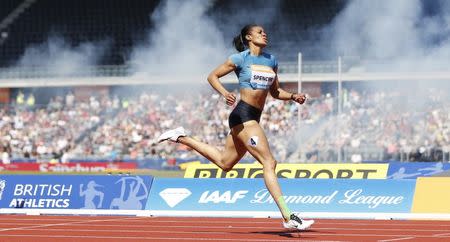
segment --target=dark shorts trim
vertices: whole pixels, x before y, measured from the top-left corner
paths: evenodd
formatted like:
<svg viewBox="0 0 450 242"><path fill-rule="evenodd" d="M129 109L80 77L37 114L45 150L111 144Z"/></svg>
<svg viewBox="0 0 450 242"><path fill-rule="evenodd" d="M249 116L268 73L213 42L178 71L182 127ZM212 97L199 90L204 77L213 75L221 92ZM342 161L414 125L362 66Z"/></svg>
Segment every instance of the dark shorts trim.
<svg viewBox="0 0 450 242"><path fill-rule="evenodd" d="M239 102L231 113L228 120L230 129L237 125L242 124L245 122L252 120L256 120L259 124L262 111L259 109L241 100Z"/></svg>

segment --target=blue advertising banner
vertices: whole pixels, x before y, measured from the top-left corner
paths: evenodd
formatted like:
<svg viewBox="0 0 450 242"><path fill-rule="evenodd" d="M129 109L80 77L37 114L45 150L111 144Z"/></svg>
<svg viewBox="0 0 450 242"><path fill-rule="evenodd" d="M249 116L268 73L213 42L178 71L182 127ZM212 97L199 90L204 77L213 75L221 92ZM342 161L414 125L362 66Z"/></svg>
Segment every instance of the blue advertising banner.
<svg viewBox="0 0 450 242"><path fill-rule="evenodd" d="M133 210L143 210L146 204L153 178L150 176L93 176L69 175L0 175L0 208L27 208L50 209L110 209Z"/></svg>
<svg viewBox="0 0 450 242"><path fill-rule="evenodd" d="M318 179L279 179L284 194L286 203L292 211L313 212L386 212L409 213L411 209L416 180L364 180L340 179L336 180ZM153 183L146 209L151 210L196 211L278 211L277 207L265 186L263 179L182 179L156 178Z"/></svg>
<svg viewBox="0 0 450 242"><path fill-rule="evenodd" d="M450 163L434 162L390 162L387 177L389 179L416 179L417 177L421 177L434 176L446 171L450 169Z"/></svg>

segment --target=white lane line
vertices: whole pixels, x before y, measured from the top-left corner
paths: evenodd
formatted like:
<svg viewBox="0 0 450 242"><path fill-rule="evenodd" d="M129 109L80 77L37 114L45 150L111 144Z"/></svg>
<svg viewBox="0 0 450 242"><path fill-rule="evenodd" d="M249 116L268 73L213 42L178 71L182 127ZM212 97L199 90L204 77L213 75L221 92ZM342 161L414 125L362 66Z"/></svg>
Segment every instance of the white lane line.
<svg viewBox="0 0 450 242"><path fill-rule="evenodd" d="M29 231L43 231L56 232L63 231L68 232L66 231L75 232L96 232L100 233L100 232L119 233L156 233L175 234L230 234L230 232L210 231L175 231L169 230L161 231L149 230L145 231L141 230L109 230L87 229L58 229L46 228L45 230L41 229L36 229L33 228L29 229L24 229L22 230ZM281 230L279 232L281 233L286 232Z"/></svg>
<svg viewBox="0 0 450 242"><path fill-rule="evenodd" d="M206 235L219 235L227 237L223 235L228 235L234 231L227 232L211 231L192 231L194 232L186 231L172 231L168 230L164 231L159 231L151 230L147 231L125 230L102 230L90 229L72 230L71 228L70 232L94 232L98 233L102 232L117 233L132 233L136 234L143 233L160 234L158 233L167 234L179 234L190 235L194 237L199 234ZM50 233L53 232L67 231L67 229L46 229L48 235L50 236ZM288 234L295 233L303 233L299 231L294 231L280 230L279 232L280 234L284 233ZM42 231L39 229L26 229L26 231ZM374 236L376 235L370 234L360 234L360 236ZM303 235L311 235L311 232L307 232ZM385 236L398 236L396 235L382 235ZM322 234L316 234L320 236L324 234ZM0 237L2 236L0 233ZM343 234L338 234L341 235Z"/></svg>
<svg viewBox="0 0 450 242"><path fill-rule="evenodd" d="M46 235L24 234L0 234L0 238L3 237L34 237L57 238L87 238L110 239L135 239L139 240L155 239L178 240L213 240L250 241L262 241L260 240L269 241L286 241L284 240L275 240L259 238L258 239L240 238L233 239L217 238L197 238L199 237L194 235L197 233L192 232L193 236L189 238L185 237L181 238L177 237L166 237L132 236L103 236L91 235L93 236L86 235L82 236L78 235ZM379 242L383 241L385 242L390 241L403 240L415 238L432 238L432 236L426 236L418 235L414 236L402 235L389 235L390 236L399 236L400 238L384 240L378 240ZM386 237L387 235L363 234L339 234L339 236L348 237ZM308 232L308 233L303 234L309 236L338 236L335 234L320 234ZM288 239L290 240L296 238L293 237Z"/></svg>
<svg viewBox="0 0 450 242"><path fill-rule="evenodd" d="M256 239L242 238L231 239L227 238L194 238L196 237L188 238L183 238L161 237L126 237L120 236L122 237L108 236L68 236L60 235L56 236L40 235L34 235L0 235L0 237L22 237L45 238L66 238L89 239L111 239L136 240L140 241L145 240L180 240L203 241L259 241L271 241L275 242L290 241L295 241L296 237L283 239L282 240L278 239L264 239L260 238ZM302 238L302 242L343 242L345 241L325 240L303 240ZM297 239L301 239L300 237Z"/></svg>
<svg viewBox="0 0 450 242"><path fill-rule="evenodd" d="M448 221L439 221L441 222L448 223L446 224L439 224L439 222L436 222L436 224L434 224L410 223L401 222L395 223L353 223L349 224L345 223L332 223L322 222L318 221L318 223L328 225L343 225L358 226L362 225L363 226L385 226L387 225L391 227L403 227L407 226L428 227L450 227L450 222Z"/></svg>
<svg viewBox="0 0 450 242"><path fill-rule="evenodd" d="M103 231L108 232L112 229L102 229L98 227L115 227L128 228L126 229L114 229L113 232L153 232L153 230L145 230L145 228L184 228L207 229L233 229L231 230L240 229L257 229L261 230L268 229L280 229L280 231L286 231L279 227L256 227L226 226L186 226L170 225L166 226L150 225L135 226L129 225L103 225L89 224L88 227L96 227L95 231ZM386 229L382 228L378 229L355 229L351 228L317 227L312 227L312 230L317 231L335 231L333 230L342 231L393 231L391 232L400 231L404 231L404 229ZM75 228L78 226L82 227L86 227L86 225L80 224L70 224L70 231L92 231L81 228ZM449 231L447 230L436 230L414 229L414 232L430 232ZM52 231L67 230L67 228L45 228L46 231ZM444 233L442 234L437 234L432 236L450 236L449 233ZM24 230L44 230L37 228L21 228ZM170 232L174 231L169 229L164 231Z"/></svg>
<svg viewBox="0 0 450 242"><path fill-rule="evenodd" d="M231 221L223 220L215 221L201 220L201 218L194 217L191 219L176 220L178 219L170 220L158 220L161 218L166 218L164 217L124 217L124 219L129 219L138 222L165 223L192 223L195 221L196 224L202 223L213 224L278 224L281 222L271 219L267 219L270 221L248 221L248 219L242 218L242 221ZM388 222L389 226L416 226L445 227L450 227L450 221L437 221L436 219L436 224L422 223L414 223L418 220L413 221L401 220L393 220L400 223L392 223L392 221ZM347 225L358 226L362 225L375 226L382 226L386 224L380 223L365 223L345 222L345 220L342 222L330 222L319 220L316 222L325 225ZM27 219L23 219L7 218L5 222L17 221L47 221L51 220L60 221L85 221L83 220L57 219L50 217L46 217L40 218L40 216L33 216L33 218ZM77 216L73 218L90 218L93 216L85 217ZM443 222L448 224L439 224L439 222ZM359 220L362 221L369 221L367 220ZM0 217L0 221L2 221L1 216ZM116 219L119 221L121 219Z"/></svg>
<svg viewBox="0 0 450 242"><path fill-rule="evenodd" d="M157 220L157 218L126 217L120 218L114 217L118 219L112 220L110 221L114 222L119 222L123 219L128 221L132 220L132 226L139 226L135 224L143 223L142 227L149 223L154 224L174 223L181 224L186 223L191 224L195 221L195 224L204 224L202 223L211 224L266 224L264 225L271 224L278 225L281 223L278 221L273 221L261 222L257 221L253 222L249 221L248 222L244 221L204 221L192 219L193 220L185 220L181 221L177 220ZM450 227L450 223L444 224L420 224L418 223L414 224L410 223L406 224L402 224L388 223L390 227L398 227L399 229L406 226L429 227L434 227L432 228L441 227ZM352 225L352 227L357 226L367 226L371 227L380 226L386 226L386 224L374 223L336 223L317 221L317 224L324 225ZM6 222L0 222L0 224L11 224L11 221L22 221L20 220L9 220ZM75 222L82 222L86 220L69 220ZM32 220L34 225L41 220L37 220ZM125 226L120 224L110 225L113 226ZM45 222L49 222L50 220L41 219ZM67 221L67 220L61 219L61 221ZM367 228L359 228L364 230ZM448 222L447 220L442 222ZM30 219L26 221L31 221Z"/></svg>
<svg viewBox="0 0 450 242"><path fill-rule="evenodd" d="M450 237L450 232L448 233L435 234L432 236L437 237Z"/></svg>
<svg viewBox="0 0 450 242"><path fill-rule="evenodd" d="M435 221L427 220L423 220L425 221L436 222L434 223L419 223L422 221L416 220L390 220L385 222L377 220L354 220L350 222L343 220L317 220L316 222L321 224L336 225L350 225L355 226L364 225L368 225L372 226L389 224L389 226L433 226L433 227L437 226L450 227L450 221L446 220L433 220ZM227 218L223 220L220 219L211 221L207 220L201 220L201 218L194 217L190 219L179 220L175 219L169 220L161 220L168 217L139 217L140 220L147 221L151 220L151 221L159 223L163 223L167 222L172 223L174 222L179 223L191 223L195 220L195 223L236 223L257 224L280 223L281 219L280 220L272 219L266 219L269 221L248 221L249 219L242 218L242 221L231 220L225 220L234 218Z"/></svg>
<svg viewBox="0 0 450 242"><path fill-rule="evenodd" d="M55 223L39 225L32 226L28 226L22 227L24 226L19 227L7 228L0 229L0 232L6 231L17 230L28 229L39 228L43 228L55 226L59 226L72 225L96 222L112 221L117 220L119 219L117 218L113 219L97 219L81 221L74 222L58 223L55 224ZM127 218L120 218L120 220L125 219Z"/></svg>
<svg viewBox="0 0 450 242"><path fill-rule="evenodd" d="M361 234L353 233L349 234L341 233L337 234L335 233L331 234L325 233L318 233L310 231L306 232L296 231L280 230L279 233L299 233L310 236L333 236L364 237L385 237L389 236L394 237L399 237L399 241L406 238L433 238L433 235L414 235L396 234L392 235L386 234L367 234L365 233ZM198 236L200 234L228 234L232 233L232 231L228 233L224 232L210 232L206 231L202 232L178 231L169 231L144 231L148 233L179 234L192 234L193 238ZM47 235L45 236L66 236L66 235ZM91 230L95 232L99 232L101 231L95 230ZM106 231L101 232L113 232L110 230ZM87 237L98 237L93 235ZM0 233L0 237L5 235L1 234ZM110 236L115 238L118 236ZM44 230L50 232L50 228L49 230ZM70 230L73 231L79 231L77 230ZM131 232L137 232L135 231L128 231ZM68 237L73 235L67 235ZM99 237L105 237L104 235ZM123 232L128 232L127 230ZM134 238L133 236L129 238ZM63 230L66 231L68 230ZM21 235L16 235L19 236Z"/></svg>
<svg viewBox="0 0 450 242"><path fill-rule="evenodd" d="M111 218L118 219L122 218L135 220L139 220L143 217L129 216L83 216L75 215L65 216L63 217L59 215L48 216L40 215L33 216L27 215L27 217L19 218L11 218L7 216L3 215L0 214L0 222L11 221L65 221L82 221L88 219L96 218L97 219L102 219ZM149 220L150 217L145 218Z"/></svg>
<svg viewBox="0 0 450 242"><path fill-rule="evenodd" d="M383 240L378 240L378 242L385 242L396 241L407 240L411 239L415 239L417 237L404 237L402 238L391 239Z"/></svg>
<svg viewBox="0 0 450 242"><path fill-rule="evenodd" d="M44 218L39 218L39 216L36 216L35 219L18 219L10 218L12 219L7 218L3 219L0 219L0 223L5 222L18 221L16 222L25 221L63 221L70 222L81 221L84 219L62 219Z"/></svg>

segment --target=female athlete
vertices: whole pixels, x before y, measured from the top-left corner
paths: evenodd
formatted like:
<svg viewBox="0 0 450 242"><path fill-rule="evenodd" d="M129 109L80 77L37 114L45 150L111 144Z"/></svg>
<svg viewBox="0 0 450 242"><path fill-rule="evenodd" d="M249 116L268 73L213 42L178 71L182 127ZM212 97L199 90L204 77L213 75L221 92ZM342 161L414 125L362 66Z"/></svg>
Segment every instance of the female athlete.
<svg viewBox="0 0 450 242"><path fill-rule="evenodd" d="M300 104L304 103L306 99L305 94L297 93L290 93L280 88L277 73L278 64L276 58L272 55L262 51L268 44L267 35L262 27L258 25L252 24L243 27L239 35L234 38L233 43L235 47L239 52L230 56L226 62L220 65L209 74L208 81L212 87L224 97L227 105L233 106L236 100L236 96L224 88L218 79L234 71L239 79L240 95L241 99L231 113L228 121L231 132L226 138L224 150L220 150L210 145L186 136L184 128L180 127L163 133L158 139L159 142L169 140L187 145L201 154L225 171L230 171L233 167L244 155L247 151L263 165L263 178L266 186L281 212L284 219L283 224L284 228L303 230L307 229L315 222L311 220L305 220L300 218L298 213L291 213L282 195L275 171L277 162L270 151L268 141L264 132L259 123L268 93L278 100L292 100Z"/></svg>

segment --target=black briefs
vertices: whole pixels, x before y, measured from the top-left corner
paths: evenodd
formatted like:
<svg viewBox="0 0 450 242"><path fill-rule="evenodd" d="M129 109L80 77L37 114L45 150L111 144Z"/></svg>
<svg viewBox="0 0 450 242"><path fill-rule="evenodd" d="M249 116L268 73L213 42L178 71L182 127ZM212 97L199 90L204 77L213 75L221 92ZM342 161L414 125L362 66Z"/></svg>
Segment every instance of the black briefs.
<svg viewBox="0 0 450 242"><path fill-rule="evenodd" d="M255 107L241 100L240 100L234 109L231 113L229 117L229 125L230 129L237 125L242 124L247 121L251 120L255 120L259 123L262 111Z"/></svg>

